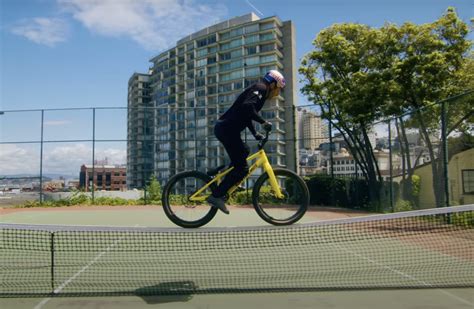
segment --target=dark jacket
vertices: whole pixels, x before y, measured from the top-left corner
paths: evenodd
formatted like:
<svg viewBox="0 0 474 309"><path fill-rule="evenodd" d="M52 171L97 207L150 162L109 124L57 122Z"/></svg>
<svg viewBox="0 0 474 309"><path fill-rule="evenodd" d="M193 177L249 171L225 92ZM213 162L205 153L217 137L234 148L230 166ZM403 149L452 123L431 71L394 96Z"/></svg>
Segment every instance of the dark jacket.
<svg viewBox="0 0 474 309"><path fill-rule="evenodd" d="M256 132L252 120L262 124L266 121L257 113L263 108L267 95L267 85L262 82L257 82L244 90L237 98L233 104L219 119L219 125L234 133L239 133L247 127L254 136Z"/></svg>

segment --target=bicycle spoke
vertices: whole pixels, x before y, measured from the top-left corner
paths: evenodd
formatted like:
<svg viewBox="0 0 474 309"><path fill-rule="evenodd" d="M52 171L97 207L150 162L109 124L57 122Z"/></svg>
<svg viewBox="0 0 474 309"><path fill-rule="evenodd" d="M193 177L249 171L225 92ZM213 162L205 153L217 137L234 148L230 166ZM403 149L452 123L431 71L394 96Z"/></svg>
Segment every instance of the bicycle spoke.
<svg viewBox="0 0 474 309"><path fill-rule="evenodd" d="M290 171L282 170L275 170L275 176L283 197L278 197L272 187L267 174L263 176L256 186L253 201L256 208L262 218L268 222L274 224L290 224L300 219L306 210L308 202L308 195L306 186L299 177Z"/></svg>
<svg viewBox="0 0 474 309"><path fill-rule="evenodd" d="M168 193L168 208L177 219L186 222L194 222L202 219L209 213L210 207L206 201L207 197L212 193L209 187L201 192L197 192L206 184L205 180L197 178L190 174L188 177L182 177L176 180L170 187ZM189 197L193 196L192 201Z"/></svg>

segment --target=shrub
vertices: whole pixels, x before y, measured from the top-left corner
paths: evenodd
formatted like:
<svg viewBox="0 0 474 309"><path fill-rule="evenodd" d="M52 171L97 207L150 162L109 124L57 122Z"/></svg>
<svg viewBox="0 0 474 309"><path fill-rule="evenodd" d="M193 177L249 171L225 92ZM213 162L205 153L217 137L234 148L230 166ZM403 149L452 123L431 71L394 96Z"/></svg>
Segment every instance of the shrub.
<svg viewBox="0 0 474 309"><path fill-rule="evenodd" d="M305 178L310 194L310 205L337 206L349 208L370 208L368 192L368 185L366 181L362 179L335 177L332 179L330 175L316 175ZM334 202L332 201L331 192L334 191Z"/></svg>
<svg viewBox="0 0 474 309"><path fill-rule="evenodd" d="M413 207L410 201L399 199L395 205L395 207L394 211L397 212L409 211L413 210Z"/></svg>
<svg viewBox="0 0 474 309"><path fill-rule="evenodd" d="M148 203L148 200L153 201L157 201L161 200L161 198L162 192L160 183L159 183L154 175L153 174L150 178L148 186L146 186L146 188L147 194L146 199Z"/></svg>

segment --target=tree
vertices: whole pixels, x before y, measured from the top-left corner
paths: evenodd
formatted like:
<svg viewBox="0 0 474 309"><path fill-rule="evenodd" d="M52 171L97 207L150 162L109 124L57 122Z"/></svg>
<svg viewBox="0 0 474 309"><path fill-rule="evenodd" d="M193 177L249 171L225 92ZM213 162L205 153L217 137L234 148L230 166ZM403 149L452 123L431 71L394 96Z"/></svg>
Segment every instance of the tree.
<svg viewBox="0 0 474 309"><path fill-rule="evenodd" d="M303 75L305 84L301 90L309 99L321 108L322 116L341 132L355 160L369 183L371 199L380 200L379 190L382 179L367 133L373 122L383 117L397 117L402 154L407 160L408 179L412 179L413 171L405 129L410 127L419 129L432 162L433 186L436 196L437 205L443 205L443 200L442 155L435 153L435 148L430 138L439 126L441 114L440 104L432 104L473 88L473 60L467 54L472 44L466 37L468 32L467 25L460 20L453 9L449 8L441 18L431 23L420 25L406 23L399 27L393 24L386 24L378 30L365 25L347 23L334 25L320 32L313 43L315 49L307 54L303 60L299 72ZM458 97L456 104L450 104L448 115L448 132L468 128L473 116L472 105L472 95ZM412 113L410 117L404 116L407 112Z"/></svg>
<svg viewBox="0 0 474 309"><path fill-rule="evenodd" d="M306 80L306 84L301 90L312 101L320 107L323 118L327 119L342 135L348 146L350 151L368 182L370 190L369 194L372 201L380 202L380 186L382 178L369 138L369 131L373 122L381 116L382 106L388 98L393 82L390 69L391 45L386 42L395 39L391 36L385 35L379 30L364 25L363 24L337 24L320 32L313 43L315 49L306 55L299 70Z"/></svg>
<svg viewBox="0 0 474 309"><path fill-rule="evenodd" d="M443 139L440 127L443 106L448 106L447 121L447 135L456 130L465 130L473 115L472 106L473 98L472 94L474 74L472 56L467 55L472 43L467 39L468 29L466 24L460 20L452 7L448 9L445 14L440 18L432 23L417 25L410 23L405 23L399 28L395 28L391 25L385 26L380 31L394 33L399 39L393 49L392 65L393 76L396 84L392 89L389 102L385 107L384 115L398 117L399 121L401 139L404 144L402 153L407 158L408 180L410 180L414 170L409 158L409 151L405 133L405 127L417 128L424 142L430 158L433 177L432 181L437 207L444 205L445 196L443 170L444 154L443 147L434 145L434 135L441 145ZM411 182L407 181L405 187L405 191L410 191Z"/></svg>
<svg viewBox="0 0 474 309"><path fill-rule="evenodd" d="M150 178L149 183L146 188L148 195L147 199L153 201L157 201L161 200L161 193L162 195L161 187L160 183L159 183L154 175L153 174Z"/></svg>

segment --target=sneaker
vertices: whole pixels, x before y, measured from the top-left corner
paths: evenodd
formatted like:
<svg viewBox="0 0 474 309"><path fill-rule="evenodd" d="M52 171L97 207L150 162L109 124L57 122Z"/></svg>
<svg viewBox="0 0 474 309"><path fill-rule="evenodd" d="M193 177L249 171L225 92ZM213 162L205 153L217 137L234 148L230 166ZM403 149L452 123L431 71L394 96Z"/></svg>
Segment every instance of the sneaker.
<svg viewBox="0 0 474 309"><path fill-rule="evenodd" d="M242 192L248 190L242 185L238 186L235 190L235 192Z"/></svg>
<svg viewBox="0 0 474 309"><path fill-rule="evenodd" d="M211 195L207 200L207 201L212 207L220 209L220 210L226 214L228 214L230 213L226 206L223 198L215 197Z"/></svg>

